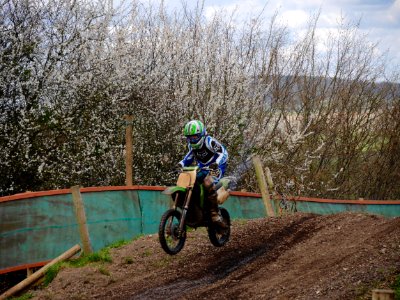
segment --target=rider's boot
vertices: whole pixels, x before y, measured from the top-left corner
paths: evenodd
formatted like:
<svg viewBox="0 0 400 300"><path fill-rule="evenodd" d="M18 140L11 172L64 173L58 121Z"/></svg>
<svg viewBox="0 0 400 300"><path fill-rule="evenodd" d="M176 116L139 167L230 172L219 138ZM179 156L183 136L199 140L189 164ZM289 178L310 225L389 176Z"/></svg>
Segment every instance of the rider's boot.
<svg viewBox="0 0 400 300"><path fill-rule="evenodd" d="M221 215L219 211L217 200L217 194L215 190L213 193L208 195L208 201L210 205L210 213L212 221L212 222L217 224L223 227L226 227L226 225L223 221L223 217Z"/></svg>
<svg viewBox="0 0 400 300"><path fill-rule="evenodd" d="M223 228L227 228L227 226L224 221L224 218L222 217L218 207L218 203L217 199L218 195L216 190L213 187L213 189L209 191L207 199L210 206L210 213L212 222L218 225Z"/></svg>
<svg viewBox="0 0 400 300"><path fill-rule="evenodd" d="M204 182L204 186L206 187L207 193L207 198L209 205L211 218L213 223L218 224L220 227L225 228L227 227L219 211L217 199L218 195L216 190L215 189L215 185L211 182L210 184L207 180L206 181L207 177Z"/></svg>

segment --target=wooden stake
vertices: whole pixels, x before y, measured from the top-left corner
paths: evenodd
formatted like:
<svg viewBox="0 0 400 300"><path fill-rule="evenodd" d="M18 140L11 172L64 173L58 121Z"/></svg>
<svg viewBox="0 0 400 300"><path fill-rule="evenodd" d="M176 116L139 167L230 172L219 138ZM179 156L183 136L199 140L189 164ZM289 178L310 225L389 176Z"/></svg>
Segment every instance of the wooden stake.
<svg viewBox="0 0 400 300"><path fill-rule="evenodd" d="M273 191L274 187L274 186L271 173L269 168L267 166L265 169L266 173L266 177L269 188Z"/></svg>
<svg viewBox="0 0 400 300"><path fill-rule="evenodd" d="M374 289L376 290L372 290L372 300L394 300L395 298L395 294L393 290L387 289Z"/></svg>
<svg viewBox="0 0 400 300"><path fill-rule="evenodd" d="M269 189L271 191L272 199L271 199L275 205L275 215L279 215L279 201L276 196L276 192L275 191L274 186L270 169L267 166L265 169L266 177Z"/></svg>
<svg viewBox="0 0 400 300"><path fill-rule="evenodd" d="M132 136L133 130L133 116L131 115L127 115L125 116L126 126L126 132L125 136L126 142L126 155L125 159L126 163L126 185L128 186L132 186L133 184L132 177L133 179L133 173L132 169L133 163L133 140Z"/></svg>
<svg viewBox="0 0 400 300"><path fill-rule="evenodd" d="M47 264L22 281L2 294L1 296L0 294L0 300L4 300L20 291L21 291L26 288L30 285L35 282L39 279L46 273L49 268L57 263L67 259L71 257L81 250L81 247L78 245L76 245L70 249L51 261Z"/></svg>
<svg viewBox="0 0 400 300"><path fill-rule="evenodd" d="M269 193L268 194L268 189L261 161L259 157L257 156L253 156L252 160L254 165L257 179L262 196L263 201L266 209L267 216L272 217L270 216L275 216L275 213L272 206Z"/></svg>
<svg viewBox="0 0 400 300"><path fill-rule="evenodd" d="M84 206L83 203L80 191L80 187L78 186L73 186L71 188L76 217L79 229L80 238L82 243L83 249L84 254L93 253L92 249L88 230L87 223Z"/></svg>

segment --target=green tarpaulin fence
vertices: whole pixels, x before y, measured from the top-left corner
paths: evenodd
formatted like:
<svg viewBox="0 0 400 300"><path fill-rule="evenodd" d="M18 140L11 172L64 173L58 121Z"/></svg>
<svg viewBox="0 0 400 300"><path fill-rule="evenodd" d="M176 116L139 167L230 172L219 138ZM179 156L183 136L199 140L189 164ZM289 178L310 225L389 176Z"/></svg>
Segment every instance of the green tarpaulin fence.
<svg viewBox="0 0 400 300"><path fill-rule="evenodd" d="M80 238L70 189L63 190L40 192L31 192L0 198L0 274L26 268L42 265L65 251L80 242ZM92 247L94 251L120 240L129 240L139 235L156 233L161 216L165 210L169 208L170 202L170 197L161 193L165 188L161 187L131 186L133 187L124 187L81 188L81 193L86 215L89 234ZM389 217L395 217L400 216L400 201L354 201L300 198L296 198L294 202L289 206L291 210L321 214L330 214L348 211L379 214ZM266 211L260 194L252 193L232 192L228 201L223 205L229 212L232 219L248 219L266 217ZM274 204L274 210L279 211L279 199Z"/></svg>

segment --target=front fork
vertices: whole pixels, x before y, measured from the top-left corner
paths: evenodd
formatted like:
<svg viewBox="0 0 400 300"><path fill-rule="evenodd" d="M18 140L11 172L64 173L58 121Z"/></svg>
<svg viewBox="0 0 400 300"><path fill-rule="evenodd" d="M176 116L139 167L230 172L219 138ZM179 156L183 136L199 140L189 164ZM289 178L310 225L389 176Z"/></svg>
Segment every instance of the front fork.
<svg viewBox="0 0 400 300"><path fill-rule="evenodd" d="M185 197L185 199L182 211L181 219L179 225L179 236L180 236L185 232L184 227L185 229L185 224L186 216L189 206L191 199L193 189L190 187L189 187Z"/></svg>
<svg viewBox="0 0 400 300"><path fill-rule="evenodd" d="M184 232L186 216L189 206L192 194L193 188L189 187L185 196L184 204L183 207L181 217L177 234L178 239L179 238L181 237L183 232ZM175 197L173 208L173 209L177 210L177 204L176 206L179 196L178 192ZM172 235L173 230L172 225L172 220L171 218L168 222L167 227L169 227Z"/></svg>

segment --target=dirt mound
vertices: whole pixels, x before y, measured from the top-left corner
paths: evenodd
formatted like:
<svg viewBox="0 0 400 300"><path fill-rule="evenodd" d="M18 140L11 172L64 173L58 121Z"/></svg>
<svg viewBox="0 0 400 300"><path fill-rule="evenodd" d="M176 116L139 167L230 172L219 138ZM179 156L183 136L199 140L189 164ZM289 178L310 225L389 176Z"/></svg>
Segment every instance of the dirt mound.
<svg viewBox="0 0 400 300"><path fill-rule="evenodd" d="M143 237L126 246L112 250L113 263L93 265L82 268L67 268L62 270L55 279L46 289L34 291L35 299L215 299L370 299L370 291L374 288L384 288L400 271L400 218L390 219L371 215L348 213L325 216L300 213L284 217L248 220L240 220L233 222L231 239L226 246L219 248L212 246L204 229L190 232L184 248L177 256L166 255L159 245L157 235Z"/></svg>

